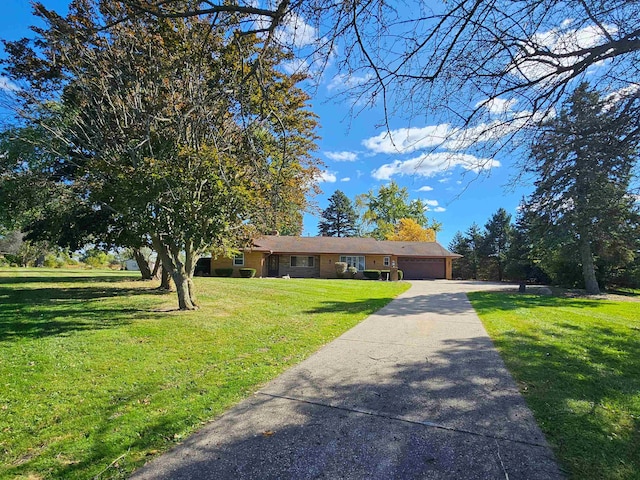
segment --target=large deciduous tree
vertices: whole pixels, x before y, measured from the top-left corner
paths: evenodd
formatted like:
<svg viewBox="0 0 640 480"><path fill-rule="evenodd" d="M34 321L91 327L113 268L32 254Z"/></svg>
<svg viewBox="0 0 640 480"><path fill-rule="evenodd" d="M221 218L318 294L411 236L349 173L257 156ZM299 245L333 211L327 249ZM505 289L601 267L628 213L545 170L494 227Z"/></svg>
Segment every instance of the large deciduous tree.
<svg viewBox="0 0 640 480"><path fill-rule="evenodd" d="M396 226L401 219L412 219L422 227L428 227L437 233L442 227L439 222L434 221L430 223L426 215L427 205L420 199L409 200L409 193L407 187L400 187L393 181L386 185L381 185L377 191L372 190L356 197L356 203L364 207L364 220L374 227L370 235L380 240L384 240L389 236L394 234Z"/></svg>
<svg viewBox="0 0 640 480"><path fill-rule="evenodd" d="M629 191L633 165L637 161L638 141L635 131L638 127L637 117L619 111L621 106L603 100L597 92L582 84L575 91L556 117L542 126L543 131L531 149L531 160L536 177L535 190L526 204L535 236L544 245L543 250L546 257L558 252L568 263L580 264L585 288L591 294L600 293L598 271L632 261L635 254L633 240L638 234L638 209L633 196Z"/></svg>
<svg viewBox="0 0 640 480"><path fill-rule="evenodd" d="M261 231L278 225L282 216L304 206L305 196L317 174L313 157L315 118L306 108L307 97L296 85L303 77L285 75L279 65L288 57L277 48L260 49L261 41L255 34L235 35L234 26L250 20L241 13L226 17L225 22L215 22L213 16L191 16L184 18L163 18L137 13L119 0L74 0L65 19L37 4L36 13L46 25L36 29L36 42L24 40L6 43L5 72L23 87L18 94L25 124L45 129L65 147L50 157L67 168L68 176L62 183L71 186L74 194L95 209L106 209L114 221L136 232L146 232L175 283L180 309L196 309L192 277L198 257L210 248L221 247L244 235L250 225ZM194 1L172 2L179 9L191 9ZM41 150L51 149L48 145L38 145Z"/></svg>
<svg viewBox="0 0 640 480"><path fill-rule="evenodd" d="M430 228L424 228L418 224L415 220L408 218L402 218L395 227L394 232L386 237L387 240L394 241L426 242L435 242L436 238L436 235L434 230Z"/></svg>
<svg viewBox="0 0 640 480"><path fill-rule="evenodd" d="M319 223L319 233L324 236L348 237L355 236L356 230L357 215L350 199L341 190L336 190L329 199L329 205L321 214L322 219Z"/></svg>

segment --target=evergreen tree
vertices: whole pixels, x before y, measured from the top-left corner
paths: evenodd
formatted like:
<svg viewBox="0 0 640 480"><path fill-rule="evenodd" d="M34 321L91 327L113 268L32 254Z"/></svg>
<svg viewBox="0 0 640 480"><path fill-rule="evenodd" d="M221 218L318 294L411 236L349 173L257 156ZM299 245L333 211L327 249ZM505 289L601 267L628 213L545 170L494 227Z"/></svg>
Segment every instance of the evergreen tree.
<svg viewBox="0 0 640 480"><path fill-rule="evenodd" d="M546 123L542 134L536 140L531 149L531 160L538 178L534 192L527 202L526 208L533 217L533 234L544 247L547 262L555 255L555 261L568 261L580 263L585 288L590 295L600 293L599 281L606 282L611 270L634 259L632 240L638 231L638 209L628 191L631 178L631 170L637 158L637 139L633 136L638 127L636 118L619 111L615 105L601 100L598 93L583 83L576 89L557 117Z"/></svg>
<svg viewBox="0 0 640 480"><path fill-rule="evenodd" d="M329 205L321 214L322 219L319 223L319 232L324 236L348 237L355 236L356 230L357 215L350 199L341 190L336 190L333 195L329 198Z"/></svg>
<svg viewBox="0 0 640 480"><path fill-rule="evenodd" d="M490 278L497 278L498 281L502 281L504 276L504 271L507 260L507 255L511 241L513 229L511 223L511 215L503 208L499 208L497 212L493 215L485 225L486 234L483 239L482 254L487 260L488 268L491 270L488 276Z"/></svg>

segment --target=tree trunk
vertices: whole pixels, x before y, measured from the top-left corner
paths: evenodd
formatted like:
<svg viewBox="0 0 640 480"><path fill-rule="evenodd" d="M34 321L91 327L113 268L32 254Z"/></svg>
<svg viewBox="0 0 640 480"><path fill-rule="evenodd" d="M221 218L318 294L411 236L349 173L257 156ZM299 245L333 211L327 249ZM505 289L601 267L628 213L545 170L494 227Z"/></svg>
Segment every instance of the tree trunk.
<svg viewBox="0 0 640 480"><path fill-rule="evenodd" d="M133 254L141 273L142 280L152 280L152 274L147 260L142 253L139 248L133 248Z"/></svg>
<svg viewBox="0 0 640 480"><path fill-rule="evenodd" d="M178 298L179 310L194 310L198 308L195 299L195 291L192 279L195 263L198 257L193 251L190 244L185 245L184 250L185 261L181 260L181 248L177 245L167 241L166 243L159 237L153 236L152 241L159 258L162 262L163 272L169 274L175 285Z"/></svg>
<svg viewBox="0 0 640 480"><path fill-rule="evenodd" d="M159 256L158 257L154 265L154 268L152 274L152 278L156 279L160 279L160 278L162 274L160 269L161 267L161 262Z"/></svg>
<svg viewBox="0 0 640 480"><path fill-rule="evenodd" d="M176 290L178 295L179 310L195 310L198 308L195 302L195 297L193 289L193 282L185 273L182 269L178 269L172 273L172 277L176 286Z"/></svg>
<svg viewBox="0 0 640 480"><path fill-rule="evenodd" d="M162 267L160 269L161 283L159 288L163 290L170 291L171 291L171 276L169 272L166 268Z"/></svg>
<svg viewBox="0 0 640 480"><path fill-rule="evenodd" d="M581 231L579 236L580 246L580 250L582 265L582 271L585 284L586 293L594 295L600 294L600 289L595 274L595 270L592 252L591 249L591 245L588 236L584 231Z"/></svg>

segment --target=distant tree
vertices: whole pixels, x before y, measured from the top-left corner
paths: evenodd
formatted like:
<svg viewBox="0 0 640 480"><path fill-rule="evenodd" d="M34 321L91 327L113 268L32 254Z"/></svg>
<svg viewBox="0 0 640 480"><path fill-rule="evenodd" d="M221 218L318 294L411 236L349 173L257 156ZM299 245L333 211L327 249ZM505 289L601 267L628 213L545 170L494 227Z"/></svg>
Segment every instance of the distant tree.
<svg viewBox="0 0 640 480"><path fill-rule="evenodd" d="M637 237L639 220L637 206L629 191L633 165L638 159L638 140L634 132L639 127L636 115L627 115L614 104L602 100L598 93L583 82L574 92L556 117L542 125L543 132L531 147L532 170L537 176L534 191L524 206L532 218L533 233L546 252L547 259L561 252L563 260L580 264L586 291L592 295L600 292L598 277L605 283L608 270L632 261L636 254L632 240Z"/></svg>
<svg viewBox="0 0 640 480"><path fill-rule="evenodd" d="M489 278L497 278L498 281L502 281L504 277L504 271L507 260L507 255L512 239L513 229L511 223L511 215L503 208L499 208L497 212L491 217L485 225L485 233L483 238L481 255L486 258L489 269L495 269L496 273L489 275Z"/></svg>
<svg viewBox="0 0 640 480"><path fill-rule="evenodd" d="M436 238L435 231L430 228L423 228L414 220L410 218L401 218L395 228L393 234L387 236L386 240L395 241L405 241L428 242L435 242Z"/></svg>
<svg viewBox="0 0 640 480"><path fill-rule="evenodd" d="M341 190L336 190L329 199L329 205L321 214L322 219L319 223L319 230L322 235L333 237L350 237L356 235L357 214L350 199Z"/></svg>
<svg viewBox="0 0 640 480"><path fill-rule="evenodd" d="M453 275L465 279L479 279L482 256L482 248L484 241L484 235L478 225L474 222L467 230L464 234L458 231L449 244L449 251L462 255L463 257L455 261L453 265Z"/></svg>
<svg viewBox="0 0 640 480"><path fill-rule="evenodd" d="M373 226L371 233L372 237L382 240L393 234L397 223L403 218L411 219L422 227L430 228L436 233L442 229L441 223L433 221L429 225L429 220L426 215L426 204L420 199L409 200L409 193L406 187L400 187L393 181L386 185L380 186L377 192L373 190L360 195L356 199L356 203L364 209L363 220Z"/></svg>

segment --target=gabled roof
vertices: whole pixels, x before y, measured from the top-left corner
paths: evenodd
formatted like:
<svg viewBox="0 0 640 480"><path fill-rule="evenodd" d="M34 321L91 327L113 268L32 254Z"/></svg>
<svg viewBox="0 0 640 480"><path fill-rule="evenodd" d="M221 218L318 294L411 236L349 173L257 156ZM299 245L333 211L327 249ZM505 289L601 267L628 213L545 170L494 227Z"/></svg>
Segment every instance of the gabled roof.
<svg viewBox="0 0 640 480"><path fill-rule="evenodd" d="M436 242L410 242L378 241L372 238L346 237L305 237L283 236L263 236L253 240L254 246L251 250L260 252L275 253L304 254L342 254L383 255L411 256L422 257L451 257L456 258L461 256L450 252Z"/></svg>

